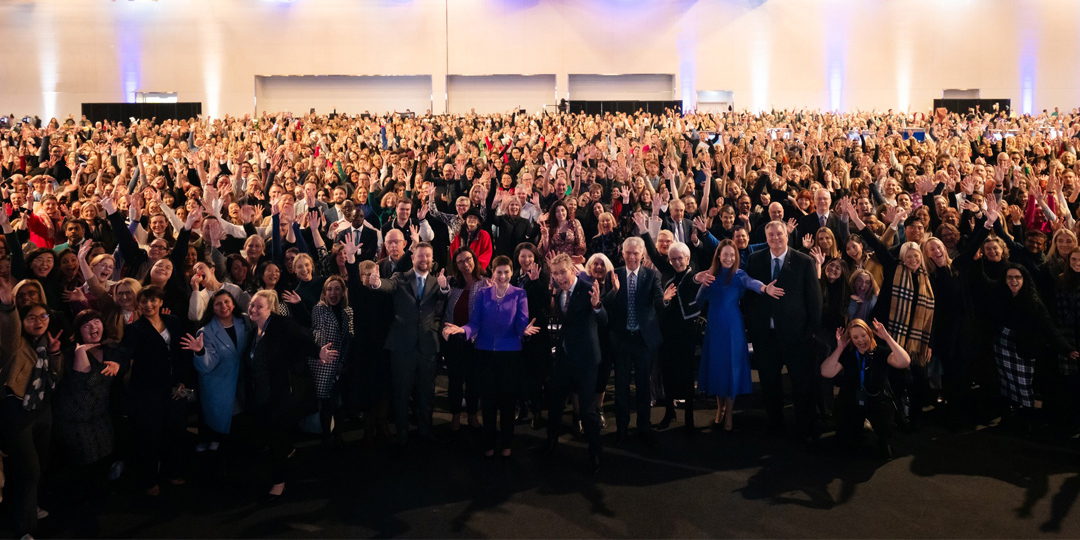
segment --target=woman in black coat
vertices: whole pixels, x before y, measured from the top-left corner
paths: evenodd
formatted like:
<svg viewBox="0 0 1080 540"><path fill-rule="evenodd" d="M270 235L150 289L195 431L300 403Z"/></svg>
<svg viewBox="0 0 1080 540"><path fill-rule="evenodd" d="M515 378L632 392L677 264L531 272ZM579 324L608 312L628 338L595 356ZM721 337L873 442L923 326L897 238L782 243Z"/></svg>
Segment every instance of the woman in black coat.
<svg viewBox="0 0 1080 540"><path fill-rule="evenodd" d="M694 413L693 403L695 399L694 379L698 361L694 353L702 334L698 321L700 311L696 298L702 286L695 281L690 265L691 255L689 247L684 243L676 242L669 247L668 258L675 272L674 276L664 282L664 300L671 300L660 315L660 325L663 338L658 355L663 375L665 415L657 428L666 430L676 418L675 400L685 400L685 424L686 434L694 432Z"/></svg>
<svg viewBox="0 0 1080 540"><path fill-rule="evenodd" d="M994 357L998 372L1001 395L1010 402L1012 412L1020 422L1020 428L1030 429L1030 411L1034 408L1033 379L1036 358L1046 349L1062 354L1075 361L1080 356L1073 345L1063 337L1045 305L1039 298L1033 279L1022 265L1010 263L1006 270L1003 282L991 282L988 289L994 292L990 300L994 306L993 314L995 333L993 345Z"/></svg>
<svg viewBox="0 0 1080 540"><path fill-rule="evenodd" d="M544 398L544 388L552 369L552 356L549 326L549 314L551 307L550 277L544 268L543 261L538 249L531 242L518 245L513 258L518 262L518 270L512 280L513 285L524 289L526 293L530 318L535 320L534 325L540 328L540 332L523 342L522 352L524 372L522 395L531 414L531 428L538 429L544 425L540 417L541 405L546 402Z"/></svg>
<svg viewBox="0 0 1080 540"><path fill-rule="evenodd" d="M128 389L131 422L136 434L135 462L138 485L148 496L157 496L160 492L158 481L160 474L175 484L183 484L184 453L188 398L193 380L193 362L191 352L182 348L181 339L185 334L185 322L177 316L160 314L166 294L159 286L148 286L139 292L137 298L140 318L125 327L122 341L117 348L107 351L106 358L119 364L122 368L131 367Z"/></svg>
<svg viewBox="0 0 1080 540"><path fill-rule="evenodd" d="M256 329L249 345L242 371L245 395L245 410L257 434L269 448L272 470L272 486L268 494L268 503L284 494L288 460L293 451L292 433L300 419L319 410L314 385L306 360L310 357L326 362L335 359L338 353L329 346L318 347L312 335L292 319L276 314L278 299L276 292L265 290L256 292L249 305L249 316Z"/></svg>

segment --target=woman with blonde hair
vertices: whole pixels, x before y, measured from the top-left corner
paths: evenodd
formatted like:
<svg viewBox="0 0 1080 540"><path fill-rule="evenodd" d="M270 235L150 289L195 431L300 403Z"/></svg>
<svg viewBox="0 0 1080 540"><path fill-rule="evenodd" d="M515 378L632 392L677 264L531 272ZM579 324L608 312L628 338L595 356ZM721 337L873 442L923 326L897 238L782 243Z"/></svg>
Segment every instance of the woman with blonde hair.
<svg viewBox="0 0 1080 540"><path fill-rule="evenodd" d="M329 345L338 352L339 358L326 361L316 358L308 358L308 366L314 379L316 395L319 401L323 446L331 446L331 426L340 397L340 390L338 383L351 347L354 335L353 318L353 309L349 306L346 282L342 277L334 275L328 278L324 283L319 303L312 309L312 328L316 343L320 346ZM342 441L340 429L342 418L337 418L338 429L332 435L339 445Z"/></svg>
<svg viewBox="0 0 1080 540"><path fill-rule="evenodd" d="M889 380L892 369L905 369L911 362L909 354L888 332L883 324L873 319L873 330L863 319L854 319L843 329L836 330L837 347L820 367L821 376L831 380L840 374L840 392L836 402L838 419L837 438L846 446L858 445L864 422L869 421L876 436L879 456L887 460L892 458L891 441L895 402Z"/></svg>

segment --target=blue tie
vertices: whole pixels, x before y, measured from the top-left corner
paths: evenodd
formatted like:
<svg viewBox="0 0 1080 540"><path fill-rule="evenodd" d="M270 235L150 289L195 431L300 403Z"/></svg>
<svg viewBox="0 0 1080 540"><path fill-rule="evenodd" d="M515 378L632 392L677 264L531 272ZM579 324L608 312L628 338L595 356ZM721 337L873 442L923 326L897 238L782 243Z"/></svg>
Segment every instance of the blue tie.
<svg viewBox="0 0 1080 540"><path fill-rule="evenodd" d="M629 273L628 280L628 314L627 329L630 331L635 331L639 330L637 319L635 298L636 296L636 273Z"/></svg>
<svg viewBox="0 0 1080 540"><path fill-rule="evenodd" d="M424 288L424 277L417 275L417 303L419 304L422 300Z"/></svg>
<svg viewBox="0 0 1080 540"><path fill-rule="evenodd" d="M773 258L772 275L772 282L778 279L780 272L780 258Z"/></svg>

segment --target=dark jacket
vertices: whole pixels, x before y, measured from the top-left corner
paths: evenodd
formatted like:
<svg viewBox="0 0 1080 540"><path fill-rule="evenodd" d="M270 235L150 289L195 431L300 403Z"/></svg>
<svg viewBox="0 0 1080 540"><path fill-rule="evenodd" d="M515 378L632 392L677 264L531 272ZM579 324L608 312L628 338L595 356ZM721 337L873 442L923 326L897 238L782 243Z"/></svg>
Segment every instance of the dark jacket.
<svg viewBox="0 0 1080 540"><path fill-rule="evenodd" d="M746 321L751 342L762 343L770 338L770 318L774 321L777 338L790 344L803 344L819 326L822 312L822 298L814 261L807 255L789 248L776 283L786 293L781 298L775 299L767 295L748 295L746 299L748 310ZM771 250L763 250L750 255L746 270L749 276L764 283L771 283Z"/></svg>
<svg viewBox="0 0 1080 540"><path fill-rule="evenodd" d="M635 299L637 320L638 327L647 346L655 351L662 341L658 314L664 310L663 292L659 273L642 265L638 270ZM609 328L614 340L619 341L629 339L630 335L627 328L628 320L628 295L629 285L626 266L615 269L620 286L617 291L613 289L604 296L603 302L609 316Z"/></svg>

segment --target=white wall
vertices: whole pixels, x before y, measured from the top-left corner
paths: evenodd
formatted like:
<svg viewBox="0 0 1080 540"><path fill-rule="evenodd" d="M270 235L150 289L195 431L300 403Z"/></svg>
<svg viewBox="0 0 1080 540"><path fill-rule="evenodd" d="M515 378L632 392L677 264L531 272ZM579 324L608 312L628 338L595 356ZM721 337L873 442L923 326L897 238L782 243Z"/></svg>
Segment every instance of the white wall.
<svg viewBox="0 0 1080 540"><path fill-rule="evenodd" d="M739 108L804 107L827 109L926 109L944 88L979 88L983 97L1010 97L1018 110L1076 106L1080 91L1080 0L298 0L287 4L263 0L13 0L0 3L0 110L51 115L77 113L82 102L129 101L135 91L177 91L182 101L201 101L209 115L252 113L255 75L431 75L435 112L446 111L447 75L555 73L559 97L566 97L569 74L676 74L676 97L692 105L698 90L731 89Z"/></svg>
<svg viewBox="0 0 1080 540"><path fill-rule="evenodd" d="M542 111L545 106L552 106L553 112L556 102L556 76L552 75L449 75L447 82L447 90L449 110L454 113L467 113L474 110L480 114L511 111L522 108L531 113Z"/></svg>
<svg viewBox="0 0 1080 540"><path fill-rule="evenodd" d="M431 76L257 76L255 82L256 112L291 112L305 115L311 107L321 114L335 112L351 115L367 112L378 113L389 111L403 112L407 109L418 114L431 109Z"/></svg>

